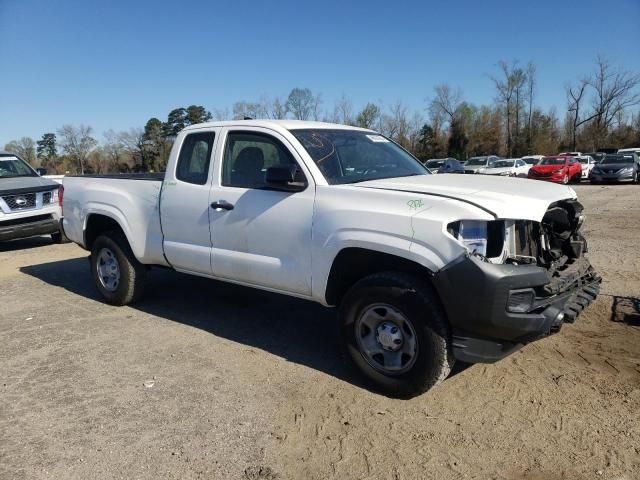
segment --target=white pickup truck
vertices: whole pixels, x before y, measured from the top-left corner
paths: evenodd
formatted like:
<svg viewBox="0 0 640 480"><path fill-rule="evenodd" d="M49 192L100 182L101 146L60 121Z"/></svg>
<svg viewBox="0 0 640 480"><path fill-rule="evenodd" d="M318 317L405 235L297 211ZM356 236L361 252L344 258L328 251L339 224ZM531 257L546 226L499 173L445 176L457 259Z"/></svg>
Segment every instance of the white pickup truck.
<svg viewBox="0 0 640 480"><path fill-rule="evenodd" d="M136 301L142 293L149 267L158 266L307 299L329 306L339 306L340 339L346 356L374 387L394 396L411 396L427 390L447 376L455 359L468 362L495 362L529 342L558 331L564 322L571 322L598 294L600 279L585 258L587 245L579 230L584 217L571 187L511 178L433 175L417 160L391 140L371 130L316 122L247 120L193 125L180 132L176 140L164 175L64 177L63 227L67 237L91 252L90 263L94 283L107 302L118 306Z"/></svg>

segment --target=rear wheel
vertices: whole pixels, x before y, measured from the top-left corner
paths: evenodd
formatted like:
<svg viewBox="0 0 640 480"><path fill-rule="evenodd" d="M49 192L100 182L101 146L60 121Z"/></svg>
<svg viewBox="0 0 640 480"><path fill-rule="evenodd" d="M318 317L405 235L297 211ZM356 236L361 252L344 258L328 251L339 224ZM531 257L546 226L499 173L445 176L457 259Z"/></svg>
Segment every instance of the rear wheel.
<svg viewBox="0 0 640 480"><path fill-rule="evenodd" d="M91 254L91 272L96 287L107 302L113 305L124 305L134 302L140 298L144 290L146 271L144 265L140 264L134 256L126 239L120 232L108 232L97 237L93 244Z"/></svg>
<svg viewBox="0 0 640 480"><path fill-rule="evenodd" d="M401 273L386 272L369 276L358 282L348 291L340 306L340 329L341 345L347 359L374 389L395 397L409 397L425 392L447 377L454 362L449 343L449 331L444 315L430 287L418 277Z"/></svg>

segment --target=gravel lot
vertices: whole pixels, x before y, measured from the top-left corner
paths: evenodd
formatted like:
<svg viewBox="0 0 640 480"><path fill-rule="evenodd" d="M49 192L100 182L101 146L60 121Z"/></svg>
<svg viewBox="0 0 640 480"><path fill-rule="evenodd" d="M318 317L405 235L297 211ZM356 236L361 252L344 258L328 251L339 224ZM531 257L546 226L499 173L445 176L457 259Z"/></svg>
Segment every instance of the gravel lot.
<svg viewBox="0 0 640 480"><path fill-rule="evenodd" d="M334 312L302 301L160 270L151 272L149 293L138 306L118 308L103 304L92 286L85 252L73 244L52 246L45 237L0 245L0 393L0 479L44 478L361 479L471 478L484 479L640 479L640 186L575 187L587 211L586 231L592 262L604 278L602 294L574 325L565 326L559 334L530 345L498 364L460 367L440 387L409 401L394 400L369 392L350 376L339 358L334 336Z"/></svg>

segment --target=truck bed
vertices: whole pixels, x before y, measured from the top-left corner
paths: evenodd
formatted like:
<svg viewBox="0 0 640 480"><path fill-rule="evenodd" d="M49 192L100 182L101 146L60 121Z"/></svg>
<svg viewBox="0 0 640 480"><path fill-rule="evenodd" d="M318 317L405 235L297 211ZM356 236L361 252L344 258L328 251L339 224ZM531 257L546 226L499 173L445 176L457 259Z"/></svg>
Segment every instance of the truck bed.
<svg viewBox="0 0 640 480"><path fill-rule="evenodd" d="M135 255L141 263L148 264L168 265L163 255L162 234L159 211L160 194L164 173L94 175L70 176L64 178L63 227L66 234L71 240L85 246L84 233L90 224L93 216L105 216L118 222L127 237Z"/></svg>

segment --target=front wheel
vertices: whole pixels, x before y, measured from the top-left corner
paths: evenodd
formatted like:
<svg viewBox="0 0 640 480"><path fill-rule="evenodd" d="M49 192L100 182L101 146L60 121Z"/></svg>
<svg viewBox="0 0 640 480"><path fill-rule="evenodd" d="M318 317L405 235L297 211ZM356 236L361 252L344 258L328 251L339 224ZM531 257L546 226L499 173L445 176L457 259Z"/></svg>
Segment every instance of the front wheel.
<svg viewBox="0 0 640 480"><path fill-rule="evenodd" d="M450 333L444 315L431 288L420 278L402 273L386 272L368 276L354 285L346 294L340 306L340 335L343 352L347 359L373 388L395 397L411 397L427 391L447 377L453 365L454 361L450 346Z"/></svg>
<svg viewBox="0 0 640 480"><path fill-rule="evenodd" d="M97 237L93 244L90 258L92 275L96 287L108 304L121 306L134 302L140 298L143 293L146 273L145 267L137 261L124 235L118 232L108 232Z"/></svg>
<svg viewBox="0 0 640 480"><path fill-rule="evenodd" d="M568 174L565 174L564 178L563 179L563 184L566 185L569 183L569 178Z"/></svg>

